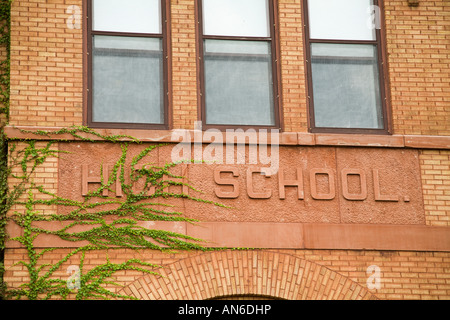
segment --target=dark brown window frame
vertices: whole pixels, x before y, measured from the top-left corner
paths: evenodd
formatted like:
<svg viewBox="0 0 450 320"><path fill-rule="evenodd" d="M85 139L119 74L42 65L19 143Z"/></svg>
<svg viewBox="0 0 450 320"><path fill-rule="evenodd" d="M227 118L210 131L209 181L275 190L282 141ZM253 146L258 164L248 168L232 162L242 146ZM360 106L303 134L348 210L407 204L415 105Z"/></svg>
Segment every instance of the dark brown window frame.
<svg viewBox="0 0 450 320"><path fill-rule="evenodd" d="M203 0L196 0L197 28L198 39L197 41L198 63L198 75L199 79L198 96L199 105L198 112L198 121L201 121L203 130L214 129L224 131L228 129L283 129L283 117L281 105L281 69L279 65L280 55L278 29L278 16L277 1L272 0L268 0L269 14L269 23L270 37L253 37L229 36L203 35ZM274 124L273 126L261 125L236 125L206 124L206 103L205 96L206 90L205 86L204 59L204 40L226 40L249 41L259 41L270 42L272 71Z"/></svg>
<svg viewBox="0 0 450 320"><path fill-rule="evenodd" d="M160 0L161 4L161 33L157 34L151 33L136 33L120 32L96 31L92 29L93 16L92 13L92 0L83 0L84 15L84 30L83 35L85 39L84 44L84 49L86 53L84 61L85 69L84 75L85 91L83 119L83 123L89 127L94 128L123 129L131 129L166 130L170 128L171 111L169 106L170 102L170 36L170 0ZM158 38L162 39L163 69L163 83L164 97L163 101L164 107L164 123L160 124L138 123L102 122L94 122L92 116L93 109L92 88L92 79L93 81L92 68L92 40L95 35L134 37Z"/></svg>
<svg viewBox="0 0 450 320"><path fill-rule="evenodd" d="M384 23L385 21L382 1L377 0L373 0L373 5L380 7L379 14L380 28L376 30L376 40L371 41L363 40L352 40L310 39L308 0L303 0L304 33L305 37L304 45L305 45L307 81L308 107L308 120L309 132L314 133L330 133L353 134L374 134L383 135L392 134L391 107L389 101L389 88L388 71L385 39L386 39ZM383 121L383 129L351 128L317 127L315 125L314 102L312 72L311 43L348 44L368 44L375 45L377 49L377 57L378 63L380 96L382 109Z"/></svg>

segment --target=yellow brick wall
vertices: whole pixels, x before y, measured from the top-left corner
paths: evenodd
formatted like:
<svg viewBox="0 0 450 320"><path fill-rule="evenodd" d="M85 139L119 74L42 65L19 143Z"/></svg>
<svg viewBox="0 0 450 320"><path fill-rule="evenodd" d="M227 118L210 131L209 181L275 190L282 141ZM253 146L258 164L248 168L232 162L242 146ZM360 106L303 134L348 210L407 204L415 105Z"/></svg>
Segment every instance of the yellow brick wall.
<svg viewBox="0 0 450 320"><path fill-rule="evenodd" d="M419 7L408 7L407 1L386 0L385 4L387 39L391 90L394 133L399 134L438 135L450 135L450 85L450 35L449 28L450 2L446 0L433 0L420 1Z"/></svg>
<svg viewBox="0 0 450 320"><path fill-rule="evenodd" d="M278 7L279 13L279 38L281 58L280 67L281 67L282 99L282 106L284 121L284 130L288 132L308 132L308 120L305 66L304 41L302 11L302 3L298 0L293 1L279 1Z"/></svg>
<svg viewBox="0 0 450 320"><path fill-rule="evenodd" d="M68 28L67 23L70 16L66 11L69 5L82 5L82 1L57 0L49 2L29 0L12 2L11 117L11 125L58 126L82 125L83 83L83 47L82 30ZM386 39L389 69L394 134L450 135L449 81L450 77L450 38L447 19L450 13L450 6L447 0L422 1L418 8L407 7L406 1L386 0L385 6ZM171 87L173 92L170 96L173 128L192 128L198 117L198 76L196 36L196 9L194 0L173 0L170 5ZM302 0L279 0L278 5L278 31L281 56L279 64L281 76L282 109L284 117L285 130L289 132L307 132L307 104L302 6Z"/></svg>
<svg viewBox="0 0 450 320"><path fill-rule="evenodd" d="M306 259L316 262L336 271L362 285L366 285L368 276L367 272L367 268L372 265L376 265L380 268L381 282L381 290L370 290L380 299L450 299L450 288L448 285L450 261L450 253L414 252L396 252L364 251L326 250L322 251L318 250L313 251L296 251L296 255L302 256Z"/></svg>
<svg viewBox="0 0 450 320"><path fill-rule="evenodd" d="M172 59L172 96L173 128L193 129L195 121L198 119L197 105L197 95L198 87L196 37L196 18L194 1L186 0L175 0L171 2Z"/></svg>
<svg viewBox="0 0 450 320"><path fill-rule="evenodd" d="M71 16L65 12L70 5L81 5L81 0L66 0L50 1L28 0L26 1L13 1L11 12L11 77L10 124L26 126L69 126L82 124L83 82L83 46L81 29L70 29L67 25L67 19Z"/></svg>
<svg viewBox="0 0 450 320"><path fill-rule="evenodd" d="M424 194L424 205L426 213L426 221L427 225L438 226L450 226L450 150L423 150L420 154L421 173L423 194Z"/></svg>
<svg viewBox="0 0 450 320"><path fill-rule="evenodd" d="M327 283L337 277L341 278L340 283L348 282L352 285L342 288L342 295L347 300L357 296L355 285L359 288L359 296L365 291L378 299L425 300L450 300L450 252L396 252L333 250L285 250L229 251L206 253L193 252L189 253L170 254L153 251L110 250L107 254L103 252L90 252L85 256L84 267L86 272L95 265L105 263L107 257L114 263L120 263L133 257L164 266L156 271L168 276L165 280L166 287L160 288L155 285L159 277L152 275L146 280L142 273L134 271L120 271L112 279L121 286L108 287L115 292L120 292L123 288L136 287L149 293L158 291L169 296L176 294L185 300L203 296L201 291L211 289L217 296L242 295L258 295L270 293L271 298L282 298L297 289L288 283L299 275L301 282L298 286L310 292L306 299L320 299L336 288ZM24 266L16 263L18 259L26 259L26 252L22 249L14 249L5 259L6 274L5 280L11 288L16 288L22 283L28 281L28 272ZM54 276L64 280L68 279L67 269L72 265L78 266L81 254L74 256L62 266ZM380 289L368 288L367 283L368 279L373 273L367 271L370 266L378 266L380 273ZM69 251L61 249L46 254L40 262L53 264L63 258ZM207 275L199 271L203 267L209 271ZM244 284L246 276L251 280L249 285ZM313 270L302 274L300 270ZM198 263L199 259L204 263L201 267ZM206 288L214 283L215 288ZM211 277L210 282L204 280Z"/></svg>
<svg viewBox="0 0 450 320"><path fill-rule="evenodd" d="M6 124L7 120L7 112L5 109L4 111L0 111L0 129L1 131ZM6 60L7 56L7 49L5 45L3 44L1 45L0 46L0 61L2 61ZM2 84L0 84L0 89L2 92L6 90L7 88ZM6 106L2 103L0 103L0 108L5 108ZM3 99L3 95L1 98Z"/></svg>
<svg viewBox="0 0 450 320"><path fill-rule="evenodd" d="M33 183L34 187L42 186L44 190L53 194L58 194L58 158L50 155L44 162L33 169L33 160L28 162L26 174L24 174L21 163L24 158L24 151L29 145L25 142L11 142L9 145L10 150L9 163L8 165L11 170L11 174L9 178L8 183L10 194L17 194L14 190L22 190L21 196L16 199L15 202L26 202L28 198L28 191ZM42 214L53 214L57 212L56 205L36 204L33 208ZM41 193L34 188L33 194L34 200L50 200L53 198L50 195ZM13 205L9 214L16 212L23 214L25 211L25 206L19 203ZM48 142L35 142L35 149L41 150L47 147ZM58 151L58 143L53 143L49 150ZM26 177L25 184L23 177ZM28 156L28 160L33 157ZM41 156L42 152L38 151Z"/></svg>

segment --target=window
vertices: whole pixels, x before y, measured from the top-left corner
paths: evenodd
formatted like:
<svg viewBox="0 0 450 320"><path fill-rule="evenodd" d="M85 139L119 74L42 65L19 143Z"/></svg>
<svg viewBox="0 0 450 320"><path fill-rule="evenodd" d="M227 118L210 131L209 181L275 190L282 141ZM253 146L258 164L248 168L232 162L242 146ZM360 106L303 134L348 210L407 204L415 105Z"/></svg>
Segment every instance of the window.
<svg viewBox="0 0 450 320"><path fill-rule="evenodd" d="M199 0L200 34L201 35L200 50L202 65L201 87L202 99L202 121L205 127L274 127L279 125L276 78L276 62L273 20L274 14L273 0Z"/></svg>
<svg viewBox="0 0 450 320"><path fill-rule="evenodd" d="M384 133L388 133L388 128L385 95L383 84L382 52L379 25L379 19L376 0L304 0L305 6L307 49L310 115L311 132Z"/></svg>
<svg viewBox="0 0 450 320"><path fill-rule="evenodd" d="M89 82L88 125L95 127L126 128L166 128L167 120L167 72L165 28L165 0L90 0L89 5L89 42L88 46L89 56Z"/></svg>

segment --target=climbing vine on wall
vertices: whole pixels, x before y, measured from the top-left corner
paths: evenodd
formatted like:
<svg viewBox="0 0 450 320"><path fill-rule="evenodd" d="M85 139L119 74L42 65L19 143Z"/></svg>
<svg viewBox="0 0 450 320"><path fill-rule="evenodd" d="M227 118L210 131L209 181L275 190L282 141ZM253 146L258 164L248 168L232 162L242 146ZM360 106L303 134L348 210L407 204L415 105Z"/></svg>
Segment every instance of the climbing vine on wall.
<svg viewBox="0 0 450 320"><path fill-rule="evenodd" d="M142 144L136 138L121 136L104 136L86 127L73 127L51 132L35 131L35 135L46 136L41 140L9 141L4 133L4 127L9 121L10 15L11 0L0 0L0 46L5 47L5 55L1 57L0 66L0 247L1 254L0 267L0 299L65 299L71 296L81 300L88 299L133 298L128 296L119 296L111 288L117 284L112 277L119 271L130 270L157 275L160 267L135 258L118 263L106 258L104 263L89 268L85 266L86 255L94 251L110 252L122 248L135 250L149 249L173 252L181 250L209 250L202 246L202 241L182 234L161 230L151 230L142 226L144 221L182 221L190 223L196 222L183 216L183 212L174 212L168 200L175 198L201 202L207 205L222 205L184 194L168 192L168 186L194 187L179 181L183 178L171 172L180 163L167 163L159 167L144 162L151 152L164 145L143 145L139 154L131 158L128 151L130 144ZM50 192L34 179L36 172L50 159L63 156L54 137L69 134L73 139L93 143L106 142L120 145L121 152L108 179L103 180L98 188L89 192L82 200L67 199ZM18 287L10 288L3 282L4 268L3 257L6 240L19 242L26 252L26 259L18 262L28 274L29 281ZM59 248L38 249L35 244L40 235L49 235L74 244L58 262L47 264L45 257ZM77 276L70 279L58 277L64 265L79 257ZM105 189L112 191L112 184L121 184L124 196L120 199L102 195ZM8 240L5 227L9 223L19 226L22 231L19 236ZM43 214L42 208L60 208L67 207L68 212L61 213ZM60 229L49 228L59 221ZM141 188L136 192L134 186L138 182ZM103 166L98 168L102 177Z"/></svg>
<svg viewBox="0 0 450 320"><path fill-rule="evenodd" d="M1 0L0 5L0 46L4 48L3 53L0 62L0 112L8 118L9 112L9 91L10 49L10 10L11 0Z"/></svg>
<svg viewBox="0 0 450 320"><path fill-rule="evenodd" d="M10 8L11 0L0 0L0 46L2 54L0 57L0 299L3 297L5 289L3 281L4 265L3 261L4 257L5 221L7 209L6 201L7 195L7 144L3 129L9 118L9 97L10 53Z"/></svg>
<svg viewBox="0 0 450 320"><path fill-rule="evenodd" d="M173 211L169 199L176 198L200 202L206 205L224 206L216 203L182 193L169 192L171 186L182 186L198 191L187 183L182 182L183 177L171 171L181 163L169 162L159 167L148 162L151 153L165 145L143 145L137 155L130 157L128 151L130 143L139 144L139 141L121 142L121 137L103 137L111 143L119 144L121 152L109 175L109 179L102 180L99 187L91 191L81 200L68 199L47 191L33 179L36 170L51 158L65 156L57 147L57 142L18 141L10 141L8 160L10 179L15 181L7 197L8 207L15 207L14 213L7 218L23 230L22 235L9 240L18 241L26 249L28 260L19 262L29 273L30 281L18 288L7 290L7 298L49 299L54 298L66 298L72 293L76 293L76 299L123 298L133 298L125 296L117 296L112 290L105 288L104 284L112 285L110 278L118 270L134 270L157 275L158 266L136 259L128 260L122 263L114 263L107 261L84 273L84 268L80 267L79 284L75 291L68 284L66 279L58 279L53 276L73 256L81 254L80 266L82 266L85 254L94 250L115 250L119 248L136 249L149 249L165 251L196 250L207 250L200 239L193 238L183 234L162 230L152 230L140 225L141 221L180 221L193 223L197 221L184 217L183 212ZM65 241L85 244L67 253L60 261L51 266L38 262L57 248L36 250L34 243L39 235L47 235L56 236ZM40 132L36 134L51 135L70 132L79 139L93 142L85 133L99 135L85 128L69 128L60 132ZM113 192L111 187L118 182L121 186L123 198L104 196L104 189ZM70 212L45 214L35 208L68 207ZM60 222L61 229L55 230L48 226L54 226L55 221ZM99 173L102 177L103 166L99 165ZM137 191L134 186L139 183L140 187Z"/></svg>

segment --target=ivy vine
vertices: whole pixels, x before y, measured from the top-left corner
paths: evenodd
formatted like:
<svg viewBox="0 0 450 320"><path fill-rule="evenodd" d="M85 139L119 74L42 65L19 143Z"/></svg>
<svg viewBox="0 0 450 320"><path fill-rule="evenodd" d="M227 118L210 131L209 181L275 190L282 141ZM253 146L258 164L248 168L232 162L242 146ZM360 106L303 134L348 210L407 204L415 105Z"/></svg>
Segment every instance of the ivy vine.
<svg viewBox="0 0 450 320"><path fill-rule="evenodd" d="M154 150L165 145L144 146L139 154L129 159L129 144L141 144L140 140L126 136L105 136L87 127L72 127L50 132L38 130L32 133L45 137L39 141L33 139L16 141L7 139L3 128L9 121L10 39L10 14L11 0L0 0L0 46L4 47L6 54L0 62L0 286L0 299L66 299L73 296L78 300L116 298L133 299L133 297L117 295L111 288L117 284L112 277L119 271L130 270L156 275L160 266L137 259L130 259L120 263L113 263L107 257L105 263L90 268L85 267L85 257L89 252L101 250L108 252L122 248L135 250L148 249L170 252L182 250L211 250L204 247L202 240L173 232L144 228L140 222L149 221L181 221L193 224L197 221L184 217L183 212L173 212L167 200L178 198L219 206L223 205L181 193L167 192L169 186L184 186L194 190L195 188L180 181L183 177L173 174L172 169L181 163L167 163L162 166L142 166L142 162ZM107 181L102 181L99 187L80 200L69 199L50 192L34 181L33 176L50 158L61 157L63 153L56 147L58 139L51 138L68 134L74 139L95 143L99 141L120 144L121 152ZM26 252L27 260L16 262L28 271L30 281L17 288L9 288L3 281L5 240L18 241ZM58 236L61 240L75 243L74 249L69 249L62 259L52 264L43 263L47 254L54 252L57 248L36 249L35 242L40 235ZM76 284L56 276L63 266L78 256L80 260ZM24 230L20 236L8 240L5 228L8 223L14 223ZM104 190L111 190L111 185L120 183L124 196L119 200L115 197L102 196ZM67 206L69 213L44 214L36 208ZM57 230L47 227L57 221L61 222L61 228ZM137 182L144 187L135 192L133 186Z"/></svg>
<svg viewBox="0 0 450 320"><path fill-rule="evenodd" d="M219 203L192 196L187 193L179 193L169 192L171 186L183 186L196 191L194 187L181 181L184 177L174 174L171 169L177 167L181 163L173 162L160 166L149 165L143 162L150 153L164 144L146 146L136 155L129 160L128 150L130 143L141 143L136 140L132 142L123 142L120 137L104 137L109 141L120 145L121 153L109 175L108 181L102 181L99 187L89 192L81 201L65 198L45 190L43 186L35 183L32 178L37 168L45 163L50 157L61 157L61 151L54 147L55 141L38 144L36 140L21 141L25 147L18 148L17 142L10 140L9 161L9 176L19 182L8 192L7 207L14 205L25 208L24 212L16 211L4 220L12 221L23 229L23 235L9 240L19 241L27 250L28 261L19 262L29 271L30 282L22 285L20 289L7 290L6 298L49 299L57 297L65 299L70 294L74 292L64 280L52 278L55 272L74 255L82 253L81 266L86 253L93 250L113 250L124 248L136 250L148 249L172 252L183 250L212 250L203 246L202 240L178 233L164 230L152 230L139 225L143 221L179 221L194 223L198 221L184 217L182 212L167 210L173 207L167 201L175 197L216 206L226 207ZM85 273L80 267L80 286L76 292L76 299L105 298L118 297L115 293L101 285L115 283L108 280L118 270L135 270L153 274L157 274L154 269L160 267L137 259L132 259L119 264L114 264L108 261ZM40 264L39 260L56 248L43 249L39 252L35 249L34 240L41 234L56 236L65 241L79 243L89 243L71 251L55 265ZM65 206L70 209L68 213L43 214L34 208L43 206ZM120 182L123 194L123 198L104 196L104 190L112 191L111 186ZM62 227L56 231L47 226L56 221L61 222ZM71 128L58 133L78 132L88 132L82 128ZM92 141L91 138L73 134L84 141ZM134 186L138 183L144 186L136 192ZM55 134L55 132L41 132L40 134ZM101 177L103 166L99 167ZM119 298L132 298L127 295ZM36 197L40 194L46 197Z"/></svg>
<svg viewBox="0 0 450 320"><path fill-rule="evenodd" d="M3 54L0 57L0 300L4 295L6 287L3 281L4 267L5 231L6 221L5 219L8 208L7 201L7 195L8 191L7 180L8 175L7 158L8 149L6 139L4 132L4 126L9 120L9 99L10 77L10 12L11 0L0 0L0 49Z"/></svg>

